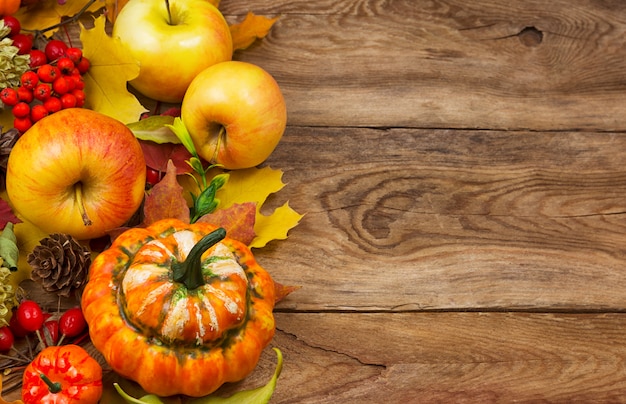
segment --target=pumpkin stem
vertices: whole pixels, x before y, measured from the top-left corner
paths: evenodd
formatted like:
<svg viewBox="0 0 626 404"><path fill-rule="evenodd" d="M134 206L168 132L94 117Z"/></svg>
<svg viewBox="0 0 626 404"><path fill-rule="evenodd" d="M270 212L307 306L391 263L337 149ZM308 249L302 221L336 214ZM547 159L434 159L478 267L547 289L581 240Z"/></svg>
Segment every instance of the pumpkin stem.
<svg viewBox="0 0 626 404"><path fill-rule="evenodd" d="M193 246L186 259L182 262L177 262L172 265L173 269L173 277L174 281L182 283L190 290L195 289L205 284L201 266L201 257L205 251L226 237L226 231L224 228L219 228L205 236Z"/></svg>
<svg viewBox="0 0 626 404"><path fill-rule="evenodd" d="M41 373L40 375L41 379L45 382L48 387L49 391L52 393L57 393L61 392L62 388L62 387L61 383L57 382L52 382L45 374Z"/></svg>

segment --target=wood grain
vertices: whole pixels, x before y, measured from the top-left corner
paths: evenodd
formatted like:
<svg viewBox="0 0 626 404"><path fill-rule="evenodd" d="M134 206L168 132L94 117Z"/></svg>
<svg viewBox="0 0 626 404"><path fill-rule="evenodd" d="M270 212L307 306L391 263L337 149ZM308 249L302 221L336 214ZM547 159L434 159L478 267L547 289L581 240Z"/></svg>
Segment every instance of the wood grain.
<svg viewBox="0 0 626 404"><path fill-rule="evenodd" d="M498 403L507 402L623 402L626 395L626 379L622 370L625 357L623 328L626 324L624 314L596 314L584 315L504 313L405 313L357 314L298 313L294 314L277 314L279 333L275 341L284 351L286 364L274 398L276 403L297 403L464 402ZM320 380L314 384L307 380Z"/></svg>
<svg viewBox="0 0 626 404"><path fill-rule="evenodd" d="M276 1L222 2L223 12L233 20L238 20L248 9L260 14L281 15L268 37L253 48L237 54L238 58L260 64L275 75L285 93L292 125L565 130L572 129L622 131L626 128L625 108L626 102L626 47L623 40L626 28L626 4L619 1L512 1L402 1L353 0L341 2ZM541 43L529 45L527 27L541 34Z"/></svg>
<svg viewBox="0 0 626 404"><path fill-rule="evenodd" d="M259 251L258 256L282 283L306 285L293 301L283 302L283 307L298 310L441 310L446 309L623 310L625 301L624 244L626 201L625 138L612 133L516 133L485 131L437 131L394 129L384 130L362 129L290 128L268 164L285 169L286 194L291 205L306 207L301 224L290 233L289 242L278 244L271 252Z"/></svg>

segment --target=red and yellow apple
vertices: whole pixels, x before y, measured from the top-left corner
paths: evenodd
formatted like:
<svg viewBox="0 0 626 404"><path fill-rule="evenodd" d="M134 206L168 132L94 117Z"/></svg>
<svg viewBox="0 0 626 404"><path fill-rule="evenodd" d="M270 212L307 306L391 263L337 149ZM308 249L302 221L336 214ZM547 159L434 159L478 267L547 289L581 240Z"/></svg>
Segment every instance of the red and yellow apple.
<svg viewBox="0 0 626 404"><path fill-rule="evenodd" d="M131 85L142 94L155 100L176 103L181 102L187 88L194 77L204 69L216 63L232 60L233 46L229 26L220 11L207 0L131 0L126 3L117 16L113 28L113 36L119 38L139 64L140 68L138 77L130 81Z"/></svg>
<svg viewBox="0 0 626 404"><path fill-rule="evenodd" d="M81 108L61 110L46 117L36 123L18 139L9 156L6 177L6 189L11 204L18 214L47 233L62 233L71 235L80 240L85 240L104 236L106 232L122 226L137 211L144 197L146 168L143 152L138 141L130 130L122 123L101 113Z"/></svg>
<svg viewBox="0 0 626 404"><path fill-rule="evenodd" d="M286 128L287 114L285 100L277 82L266 70L254 64L238 61L227 61L212 66L202 71L191 83L183 100L181 108L181 118L191 137L199 156L214 164L219 164L228 169L240 169L254 167L266 160L277 146Z"/></svg>

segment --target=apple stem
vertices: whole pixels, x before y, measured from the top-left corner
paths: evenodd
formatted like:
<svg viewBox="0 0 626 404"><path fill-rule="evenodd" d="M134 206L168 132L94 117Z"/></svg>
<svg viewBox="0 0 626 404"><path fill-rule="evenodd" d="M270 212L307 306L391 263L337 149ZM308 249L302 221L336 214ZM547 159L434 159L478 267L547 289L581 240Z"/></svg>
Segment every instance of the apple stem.
<svg viewBox="0 0 626 404"><path fill-rule="evenodd" d="M168 24L171 25L172 25L172 17L171 13L169 0L165 0L166 7L168 14Z"/></svg>
<svg viewBox="0 0 626 404"><path fill-rule="evenodd" d="M217 135L217 142L214 153L212 158L212 162L217 163L218 163L218 154L223 140L226 135L226 130L224 126L220 125L219 131Z"/></svg>
<svg viewBox="0 0 626 404"><path fill-rule="evenodd" d="M90 226L92 223L86 212L83 199L82 185L79 181L79 183L75 184L74 188L76 199L78 206L83 222L85 226Z"/></svg>

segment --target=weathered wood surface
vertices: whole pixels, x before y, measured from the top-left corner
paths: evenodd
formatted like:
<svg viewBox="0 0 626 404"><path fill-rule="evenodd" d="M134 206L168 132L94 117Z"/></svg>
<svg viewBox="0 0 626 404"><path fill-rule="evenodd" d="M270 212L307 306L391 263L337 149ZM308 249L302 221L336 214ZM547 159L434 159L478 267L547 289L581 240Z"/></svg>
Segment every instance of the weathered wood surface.
<svg viewBox="0 0 626 404"><path fill-rule="evenodd" d="M289 126L281 143L266 164L283 170L286 187L272 199L278 205L289 199L291 207L306 215L285 241L273 242L255 255L280 283L303 286L276 307L277 334L272 344L284 351L285 363L272 403L491 402L626 402L626 39L626 2L616 0L522 1L250 1L222 0L220 7L230 21L240 20L248 11L280 18L267 38L235 57L261 65L277 78L288 102ZM244 382L223 388L223 393L264 383L273 371L275 356L268 348L257 370Z"/></svg>

